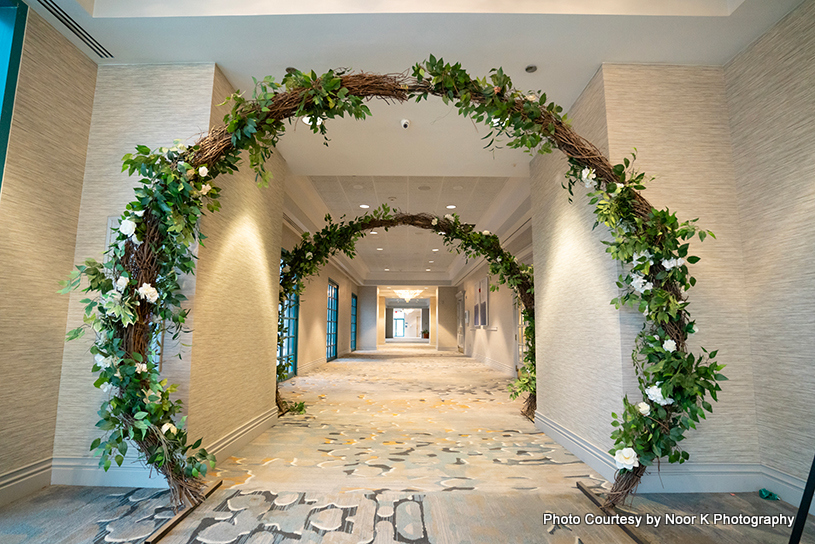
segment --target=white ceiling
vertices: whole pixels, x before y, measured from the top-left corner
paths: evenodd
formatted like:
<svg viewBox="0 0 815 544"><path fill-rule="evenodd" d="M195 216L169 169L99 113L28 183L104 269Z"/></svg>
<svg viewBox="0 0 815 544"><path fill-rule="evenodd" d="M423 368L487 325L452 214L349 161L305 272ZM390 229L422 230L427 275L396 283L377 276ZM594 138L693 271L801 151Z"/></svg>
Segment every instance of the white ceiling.
<svg viewBox="0 0 815 544"><path fill-rule="evenodd" d="M603 62L722 65L799 4L801 0L484 0L285 0L54 0L71 17L115 56L111 59L100 59L36 1L30 5L99 64L164 63L217 63L235 87L251 91L252 76L282 78L288 66L320 72L339 67L382 73L402 72L431 54L460 63L475 76L486 75L491 68L502 66L521 90L545 90L549 97L568 109ZM468 221L502 235L502 241L522 245L528 242L528 156L516 150L482 150L486 129L456 115L454 108L435 100L418 104L369 103L374 116L364 122L342 119L328 121L329 146L296 119L278 147L296 176L286 183L287 216L302 229L319 229L323 213L358 215L363 198L372 208L393 196L402 210L444 213L448 198L461 198L456 210ZM474 264L445 253L437 236L417 229L402 228L362 239L356 260L338 260L357 281L377 285L449 285L463 279ZM412 121L408 131L400 127L400 119ZM530 63L538 67L533 74L523 70ZM432 187L427 193L418 191L420 183ZM442 249L434 259L433 246Z"/></svg>
<svg viewBox="0 0 815 544"><path fill-rule="evenodd" d="M385 2L378 0L344 0L341 4L335 0L245 0L176 0L169 2L161 0L78 0L87 12L97 17L151 17L265 15L296 14L381 13L490 13L660 15L707 16L729 16L744 0L504 0L499 3L488 0L392 0Z"/></svg>
<svg viewBox="0 0 815 544"><path fill-rule="evenodd" d="M358 12L338 15L307 13L319 10L329 11L327 0L296 1L266 0L139 0L55 0L76 21L115 56L111 59L99 59L36 1L30 5L100 64L216 62L236 88L251 89L251 76L281 78L289 66L321 72L329 68L344 67L381 73L402 72L431 54L460 62L474 75L485 75L491 68L501 66L512 76L518 89L546 91L550 97L568 109L603 62L724 64L802 0L725 0L520 0L505 2L466 2L462 0L427 0L420 3L368 0L329 4L353 7ZM438 102L434 104L372 105L375 117L369 121L335 120L328 126L332 144L328 149L303 125L283 139L280 147L295 172L306 175L524 176L529 157L505 150L494 155L482 151L480 137L487 133ZM480 13L419 13L437 5L459 5ZM269 13L291 4L306 15L216 15L220 13ZM538 14L496 13L513 11L518 5L537 6ZM605 15L596 13L646 13L663 12L694 15ZM412 119L412 127L405 132L398 124L402 118ZM531 63L539 67L532 75L523 70ZM393 9L412 13L386 13Z"/></svg>
<svg viewBox="0 0 815 544"><path fill-rule="evenodd" d="M311 180L316 190L323 198L332 217L338 219L342 216L354 217L365 212L359 205L369 205L371 210L384 204L406 213L428 212L440 216L450 213L458 213L464 223L478 223L507 184L507 178L433 177L340 177L334 176L320 177L312 176ZM388 277L435 277L442 271L447 279L457 255L448 251L439 235L427 230L410 227L400 227L386 231L381 228L357 242L357 258L363 260L373 275L387 281ZM456 209L448 209L447 205L454 205Z"/></svg>

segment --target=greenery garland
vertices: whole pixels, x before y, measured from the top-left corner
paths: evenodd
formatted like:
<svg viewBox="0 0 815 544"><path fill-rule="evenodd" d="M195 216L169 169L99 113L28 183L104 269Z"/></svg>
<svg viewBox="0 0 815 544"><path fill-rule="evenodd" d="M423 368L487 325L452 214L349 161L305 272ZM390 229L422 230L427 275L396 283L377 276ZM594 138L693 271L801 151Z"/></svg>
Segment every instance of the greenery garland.
<svg viewBox="0 0 815 544"><path fill-rule="evenodd" d="M127 206L105 264L89 259L64 282L64 293L80 287L82 276L89 280L84 290L100 296L85 299L85 325L68 333L68 340L80 337L86 328L94 331L95 385L110 395L101 405L98 427L108 433L91 444L106 471L113 461L121 466L129 440L136 444L145 462L165 475L177 506L202 500L203 477L215 458L200 447L200 439L189 446L183 420L176 420L182 401L169 398L175 388L159 377L157 339L165 329L178 336L187 318L179 283L180 275L194 272L194 242L205 240L197 225L205 210L219 210L217 176L237 171L244 150L261 186L268 184L270 176L264 165L285 129L284 119L307 117L314 133L326 134L326 120L347 115L361 120L371 114L363 101L372 97L401 101L439 96L462 114L489 127L487 147L493 147L498 137L510 147L545 154L556 148L568 155L571 168L566 187L572 195L575 183L586 183L598 218L616 236L607 249L612 257L628 264L629 271L620 277L619 286L626 291L614 302L619 306L631 303L646 315L634 355L643 401L634 405L625 397L623 414L614 416L615 456L619 470L608 504L622 502L654 459L683 462L689 456L677 444L711 406L704 399L707 392L715 401L722 366L714 363L715 351L697 358L687 351L686 338L695 328L687 313L684 291L696 282L685 265L699 259L688 255L688 240L697 233L702 241L708 232L697 229L693 221L680 223L673 213L653 209L641 195L645 177L630 170L630 161L614 166L591 144L572 130L560 108L541 93L520 93L499 67L487 78L473 79L460 66L433 57L413 67L412 76L304 72L292 71L278 85L271 76L258 81L251 101L236 93L230 97L232 109L223 126L215 128L193 146L176 145L153 151L143 145L123 158L123 170L140 177L134 200ZM487 257L491 272L515 289L524 307L528 347L525 370L512 389L513 395L535 391L533 272L501 249L496 236L460 223L456 216L404 216L384 208L347 223L329 223L319 234L305 236L291 252L284 251L280 287L280 302L303 289L303 280L317 271L336 250L353 256L354 244L367 227L426 222L460 252Z"/></svg>

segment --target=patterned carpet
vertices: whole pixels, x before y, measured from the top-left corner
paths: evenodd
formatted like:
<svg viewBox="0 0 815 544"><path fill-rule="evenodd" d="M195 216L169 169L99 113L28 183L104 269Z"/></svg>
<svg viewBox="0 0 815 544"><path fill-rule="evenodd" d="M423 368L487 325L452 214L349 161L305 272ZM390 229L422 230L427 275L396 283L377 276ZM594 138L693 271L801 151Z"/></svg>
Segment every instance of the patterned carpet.
<svg viewBox="0 0 815 544"><path fill-rule="evenodd" d="M597 513L591 503L574 487L578 479L599 488L609 484L520 415L521 401L510 401L507 392L508 378L478 362L458 354L437 352L424 345L394 347L336 360L307 375L294 378L281 386L284 399L307 402L308 410L304 415L287 414L234 457L220 464L211 478L224 480L224 485L161 542L169 544L418 543L522 543L631 542L617 527L542 525L544 512ZM83 501L69 500L74 488L54 487L0 511L0 542L139 543L171 515L164 490L85 489ZM62 529L42 521L61 517Z"/></svg>

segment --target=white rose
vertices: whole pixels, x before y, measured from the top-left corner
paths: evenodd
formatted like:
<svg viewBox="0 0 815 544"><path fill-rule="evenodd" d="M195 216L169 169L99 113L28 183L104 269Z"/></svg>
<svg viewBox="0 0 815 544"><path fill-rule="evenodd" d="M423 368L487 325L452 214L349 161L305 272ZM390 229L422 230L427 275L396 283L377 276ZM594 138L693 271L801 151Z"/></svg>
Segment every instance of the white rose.
<svg viewBox="0 0 815 544"><path fill-rule="evenodd" d="M631 284L634 289L642 295L645 291L653 289L653 284L645 279L645 277L636 273L632 273L632 279Z"/></svg>
<svg viewBox="0 0 815 544"><path fill-rule="evenodd" d="M653 402L663 406L671 404L674 402L673 399L664 397L660 386L662 382L658 382L657 384L646 389L645 391L649 399Z"/></svg>
<svg viewBox="0 0 815 544"><path fill-rule="evenodd" d="M450 214L446 214L444 217L445 219L449 221L453 221L454 219L454 217Z"/></svg>
<svg viewBox="0 0 815 544"><path fill-rule="evenodd" d="M145 210L141 210L137 211L132 212L138 217L143 217Z"/></svg>
<svg viewBox="0 0 815 544"><path fill-rule="evenodd" d="M634 253L633 257L633 261L636 263L643 262L647 262L652 265L654 264L653 260L653 256L646 249L646 251Z"/></svg>
<svg viewBox="0 0 815 544"><path fill-rule="evenodd" d="M146 363L136 363L135 367L137 373L143 373L147 372L148 369Z"/></svg>
<svg viewBox="0 0 815 544"><path fill-rule="evenodd" d="M198 169L198 173L200 177L206 177L208 174L208 169L206 166L202 166Z"/></svg>
<svg viewBox="0 0 815 544"><path fill-rule="evenodd" d="M167 434L168 430L174 436L177 432L177 428L172 423L166 422L161 428L162 435L163 434Z"/></svg>
<svg viewBox="0 0 815 544"><path fill-rule="evenodd" d="M121 223L119 227L119 232L128 237L132 236L135 232L136 228L136 223L128 219L124 219Z"/></svg>
<svg viewBox="0 0 815 544"><path fill-rule="evenodd" d="M106 394L110 392L112 388L112 385L108 382L101 384L99 388Z"/></svg>
<svg viewBox="0 0 815 544"><path fill-rule="evenodd" d="M593 169L589 168L584 168L581 172L581 180L584 184L587 189L593 188L596 180L596 175Z"/></svg>
<svg viewBox="0 0 815 544"><path fill-rule="evenodd" d="M120 292L123 291L128 284L129 283L129 279L127 277L121 276L116 280L115 286L116 290Z"/></svg>
<svg viewBox="0 0 815 544"><path fill-rule="evenodd" d="M673 258L669 259L663 259L661 262L662 266L667 270L670 270L676 267L682 266L685 262L683 258Z"/></svg>
<svg viewBox="0 0 815 544"><path fill-rule="evenodd" d="M110 367L113 362L113 359L109 357L105 357L100 354L96 354L94 358L96 365L103 369Z"/></svg>
<svg viewBox="0 0 815 544"><path fill-rule="evenodd" d="M632 448L623 448L615 452L615 458L617 469L625 469L629 470L639 466L638 457L634 449Z"/></svg>
<svg viewBox="0 0 815 544"><path fill-rule="evenodd" d="M432 225L435 226L438 224L438 218L436 217L434 217L431 222Z"/></svg>
<svg viewBox="0 0 815 544"><path fill-rule="evenodd" d="M498 257L497 260L497 262L501 262L501 257Z"/></svg>
<svg viewBox="0 0 815 544"><path fill-rule="evenodd" d="M310 260L313 256L312 252L307 252L305 256L306 258Z"/></svg>
<svg viewBox="0 0 815 544"><path fill-rule="evenodd" d="M491 234L489 230L484 230L483 232L482 230L482 235L485 235L486 236Z"/></svg>
<svg viewBox="0 0 815 544"><path fill-rule="evenodd" d="M206 195L212 188L210 184L205 184L202 186L201 193L202 195Z"/></svg>
<svg viewBox="0 0 815 544"><path fill-rule="evenodd" d="M534 94L530 94L525 97L527 101L533 102L537 100L538 98Z"/></svg>
<svg viewBox="0 0 815 544"><path fill-rule="evenodd" d="M637 404L637 408L640 413L644 416L646 416L650 415L651 410L650 409L650 405L649 405L645 402L641 402Z"/></svg>
<svg viewBox="0 0 815 544"><path fill-rule="evenodd" d="M157 290L152 286L148 283L143 283L141 287L139 287L137 291L140 297L147 300L152 303L154 303L159 299L159 294Z"/></svg>
<svg viewBox="0 0 815 544"><path fill-rule="evenodd" d="M669 339L664 342L662 346L664 350L671 352L674 352L676 349L676 342L671 339Z"/></svg>

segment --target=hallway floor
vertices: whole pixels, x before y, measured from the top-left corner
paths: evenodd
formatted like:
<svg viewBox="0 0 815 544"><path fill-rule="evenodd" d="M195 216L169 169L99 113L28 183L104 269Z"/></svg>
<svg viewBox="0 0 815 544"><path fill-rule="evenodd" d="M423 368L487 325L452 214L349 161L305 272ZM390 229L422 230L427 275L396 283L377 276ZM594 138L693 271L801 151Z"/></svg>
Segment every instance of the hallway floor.
<svg viewBox="0 0 815 544"><path fill-rule="evenodd" d="M520 415L521 401L510 401L506 390L510 379L476 361L454 352L441 353L420 345L406 345L373 352L357 352L281 385L285 399L306 402L307 414L289 414L217 468L211 479L224 479L224 485L160 542L170 544L421 543L425 544L494 543L630 544L632 540L615 525L586 525L585 514L602 514L574 485L579 480L601 492L609 484ZM91 488L54 486L0 509L0 541L5 544L114 542L139 544L172 515L166 491L154 489ZM634 511L693 513L704 511L771 513L795 511L788 505L770 504L753 496L707 495L654 495L635 498ZM725 529L682 527L643 532L652 542L787 542L788 529L752 530L748 526ZM546 513L579 515L580 524L543 524L542 517ZM815 542L812 523L804 541Z"/></svg>

